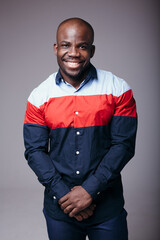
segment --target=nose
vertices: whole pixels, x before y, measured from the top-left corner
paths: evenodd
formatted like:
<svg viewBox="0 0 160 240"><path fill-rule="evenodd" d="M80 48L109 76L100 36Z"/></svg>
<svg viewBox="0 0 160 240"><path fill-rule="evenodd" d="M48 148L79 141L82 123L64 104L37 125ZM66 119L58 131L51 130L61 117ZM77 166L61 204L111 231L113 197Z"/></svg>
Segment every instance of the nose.
<svg viewBox="0 0 160 240"><path fill-rule="evenodd" d="M68 52L68 55L71 57L79 57L80 55L79 51L76 47L72 46L72 48L71 46Z"/></svg>

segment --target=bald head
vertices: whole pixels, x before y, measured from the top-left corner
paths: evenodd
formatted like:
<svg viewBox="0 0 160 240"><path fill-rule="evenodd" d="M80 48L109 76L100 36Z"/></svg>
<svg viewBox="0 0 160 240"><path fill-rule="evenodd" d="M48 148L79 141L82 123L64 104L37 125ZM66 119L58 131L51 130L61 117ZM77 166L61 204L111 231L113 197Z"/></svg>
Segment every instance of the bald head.
<svg viewBox="0 0 160 240"><path fill-rule="evenodd" d="M93 45L94 35L93 29L90 24L83 20L79 18L71 18L64 21L58 26L57 33L57 41L54 45L54 52L57 57L57 61L60 68L61 74L64 80L72 85L76 88L79 87L80 83L85 79L89 71L90 65L90 60L93 56L95 51L95 46Z"/></svg>
<svg viewBox="0 0 160 240"><path fill-rule="evenodd" d="M67 19L60 23L60 24L57 29L57 33L56 38L58 43L58 38L59 32L63 31L64 28L67 28L73 26L83 27L87 28L87 29L89 32L91 44L93 44L94 38L94 31L91 25L86 21L80 18L71 18Z"/></svg>

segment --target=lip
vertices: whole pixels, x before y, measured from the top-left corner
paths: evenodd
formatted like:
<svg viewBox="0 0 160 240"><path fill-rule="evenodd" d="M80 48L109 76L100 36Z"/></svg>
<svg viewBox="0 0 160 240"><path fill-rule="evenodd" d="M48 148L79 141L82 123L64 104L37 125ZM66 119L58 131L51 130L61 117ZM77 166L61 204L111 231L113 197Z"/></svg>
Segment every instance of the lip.
<svg viewBox="0 0 160 240"><path fill-rule="evenodd" d="M82 62L78 61L74 61L64 60L65 65L69 68L74 69L75 69L79 68L82 64Z"/></svg>

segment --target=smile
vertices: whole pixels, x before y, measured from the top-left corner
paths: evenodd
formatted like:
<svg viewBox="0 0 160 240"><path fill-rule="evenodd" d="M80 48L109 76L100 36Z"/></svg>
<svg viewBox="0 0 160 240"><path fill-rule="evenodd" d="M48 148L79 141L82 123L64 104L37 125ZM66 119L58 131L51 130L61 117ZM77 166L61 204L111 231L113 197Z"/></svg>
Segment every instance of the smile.
<svg viewBox="0 0 160 240"><path fill-rule="evenodd" d="M65 66L66 65L70 68L74 69L79 67L82 63L80 62L75 62L67 61L63 61L65 62Z"/></svg>

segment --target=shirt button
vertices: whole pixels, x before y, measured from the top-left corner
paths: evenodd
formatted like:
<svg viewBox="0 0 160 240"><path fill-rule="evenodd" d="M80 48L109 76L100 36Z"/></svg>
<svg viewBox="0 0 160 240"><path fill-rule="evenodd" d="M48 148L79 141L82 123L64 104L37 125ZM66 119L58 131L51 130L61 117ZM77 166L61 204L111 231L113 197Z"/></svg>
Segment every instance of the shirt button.
<svg viewBox="0 0 160 240"><path fill-rule="evenodd" d="M53 199L56 199L56 196L53 196Z"/></svg>
<svg viewBox="0 0 160 240"><path fill-rule="evenodd" d="M78 131L75 133L78 135L80 135L80 132Z"/></svg>
<svg viewBox="0 0 160 240"><path fill-rule="evenodd" d="M77 156L80 152L78 151L76 151Z"/></svg>
<svg viewBox="0 0 160 240"><path fill-rule="evenodd" d="M79 175L80 173L80 171L76 171L76 174Z"/></svg>
<svg viewBox="0 0 160 240"><path fill-rule="evenodd" d="M75 114L78 115L79 113L80 112L76 111Z"/></svg>

